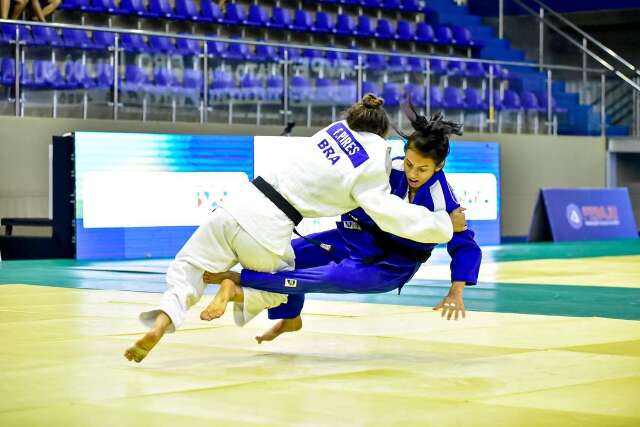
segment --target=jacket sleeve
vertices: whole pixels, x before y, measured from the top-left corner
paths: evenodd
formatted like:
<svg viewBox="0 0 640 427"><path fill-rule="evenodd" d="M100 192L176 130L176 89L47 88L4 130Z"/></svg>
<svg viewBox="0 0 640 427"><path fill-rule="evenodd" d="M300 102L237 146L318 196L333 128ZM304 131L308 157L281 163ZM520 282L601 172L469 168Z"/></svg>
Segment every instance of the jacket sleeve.
<svg viewBox="0 0 640 427"><path fill-rule="evenodd" d="M451 268L451 281L462 281L469 285L475 285L477 282L482 256L481 250L474 238L474 232L468 229L461 232L456 232L451 240L447 245L447 250L451 257L450 270Z"/></svg>
<svg viewBox="0 0 640 427"><path fill-rule="evenodd" d="M445 211L433 212L424 207L410 204L391 194L388 175L383 168L378 168L371 173L363 174L356 182L352 191L353 198L365 211L381 229L395 235L423 243L441 243L448 242L453 234L453 229L449 214Z"/></svg>

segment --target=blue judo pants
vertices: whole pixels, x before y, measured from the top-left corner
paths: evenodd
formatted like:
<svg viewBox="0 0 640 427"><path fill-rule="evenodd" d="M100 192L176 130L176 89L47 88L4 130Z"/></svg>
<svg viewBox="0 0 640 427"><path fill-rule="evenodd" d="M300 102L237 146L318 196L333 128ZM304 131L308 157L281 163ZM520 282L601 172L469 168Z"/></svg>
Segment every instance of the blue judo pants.
<svg viewBox="0 0 640 427"><path fill-rule="evenodd" d="M296 259L296 270L273 273L263 273L244 269L241 274L241 285L265 291L289 294L288 302L269 310L269 319L288 319L297 317L302 309L306 293L384 293L400 288L415 274L421 263L392 256L377 262L369 264L350 252L338 230L330 230L325 232L313 234L309 238L332 245L331 253L304 239L296 239L292 243Z"/></svg>

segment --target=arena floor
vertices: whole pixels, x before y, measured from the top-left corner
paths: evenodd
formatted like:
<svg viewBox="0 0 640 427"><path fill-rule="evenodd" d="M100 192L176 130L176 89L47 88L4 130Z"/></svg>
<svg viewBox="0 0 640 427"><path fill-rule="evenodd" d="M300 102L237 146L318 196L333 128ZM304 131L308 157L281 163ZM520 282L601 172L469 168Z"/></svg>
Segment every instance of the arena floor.
<svg viewBox="0 0 640 427"><path fill-rule="evenodd" d="M164 287L162 274L168 260L124 262L22 261L0 262L0 334L3 344L0 354L0 426L178 426L182 425L409 426L640 426L640 241L634 241L567 244L517 244L485 249L480 285L465 291L467 318L463 321L445 321L431 309L448 290L448 254L439 250L400 295L314 295L305 308L303 331L259 345L252 338L271 324L264 315L243 328L234 327L229 311L219 322L200 322L198 307L192 311L184 328L168 337L139 365L127 362L121 354L143 331L136 314L156 304ZM198 306L203 307L211 297L205 296Z"/></svg>

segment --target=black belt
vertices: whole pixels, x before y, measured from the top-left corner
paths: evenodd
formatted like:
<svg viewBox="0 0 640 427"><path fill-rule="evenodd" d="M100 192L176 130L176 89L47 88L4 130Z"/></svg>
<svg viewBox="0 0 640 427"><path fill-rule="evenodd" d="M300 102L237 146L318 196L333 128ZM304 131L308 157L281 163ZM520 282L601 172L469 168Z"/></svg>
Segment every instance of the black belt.
<svg viewBox="0 0 640 427"><path fill-rule="evenodd" d="M254 178L252 182L255 187L260 191L294 223L295 227L302 221L303 217L294 206L289 203L273 186L259 176Z"/></svg>

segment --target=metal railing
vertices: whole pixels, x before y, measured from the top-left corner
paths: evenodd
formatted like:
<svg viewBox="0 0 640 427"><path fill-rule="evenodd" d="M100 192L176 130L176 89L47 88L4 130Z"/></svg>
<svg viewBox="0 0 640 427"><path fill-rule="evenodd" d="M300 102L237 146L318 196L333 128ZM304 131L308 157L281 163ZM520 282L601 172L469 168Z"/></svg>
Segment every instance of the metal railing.
<svg viewBox="0 0 640 427"><path fill-rule="evenodd" d="M20 40L19 26L35 27L39 26L48 27L58 30L70 29L97 32L115 33L114 43L108 50L112 57L113 71L112 117L117 120L120 107L119 93L120 69L119 55L123 50L121 44L121 35L128 34L149 37L153 36L177 39L195 40L201 43L201 52L199 59L202 65L202 82L200 122L208 123L209 101L208 97L209 85L209 67L210 57L206 42L219 42L229 44L237 44L270 46L276 48L284 48L284 55L278 62L282 66L283 88L281 104L282 123L285 125L289 122L291 110L289 79L291 75L289 67L291 63L288 53L289 48L304 50L311 49L324 52L339 52L346 55L351 54L357 55L357 63L355 63L357 96L361 97L367 69L362 59L368 55L381 55L388 57L418 58L424 61L425 67L422 72L424 79L424 97L426 112L430 113L430 88L433 75L430 66L431 60L457 61L467 64L472 62L483 64L488 67L488 107L486 112L488 117L489 131L495 131L496 101L493 96L497 78L494 72L494 66L537 68L545 70L547 74L546 89L547 98L546 121L547 133L557 132L557 123L554 117L554 108L551 95L553 71L587 72L601 76L604 98L604 82L611 69L576 67L562 65L513 61L478 59L460 56L447 56L386 51L360 50L321 46L239 39L214 36L205 36L107 27L54 23L31 22L0 19L0 23L16 25L14 44L15 66L15 116L22 116L24 111L21 93L21 66L24 62L24 51L26 44ZM603 102L602 120L604 125L606 103ZM603 134L606 126L602 126ZM172 118L175 120L175 111Z"/></svg>
<svg viewBox="0 0 640 427"><path fill-rule="evenodd" d="M632 90L629 95L629 99L621 102L631 104L631 131L636 136L640 136L640 69L632 64L613 50L589 34L561 15L550 8L540 0L529 0L537 5L537 10L529 6L522 0L511 0L533 17L539 21L539 48L538 59L540 64L544 63L544 40L545 28L548 27L561 36L580 51L582 55L582 95L588 88L588 61L589 57L594 60L623 82L627 88ZM504 0L499 0L499 37L504 38ZM550 21L549 17L555 18L562 24L577 33L580 39L576 39ZM605 109L606 95L601 95L600 100ZM601 51L607 59L595 52L592 46ZM622 65L622 69L613 65L614 61ZM606 89L606 84L603 79L602 87Z"/></svg>

